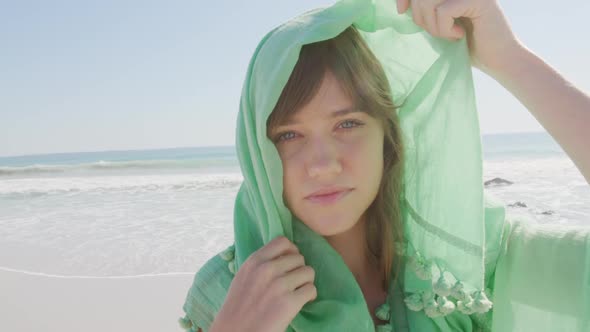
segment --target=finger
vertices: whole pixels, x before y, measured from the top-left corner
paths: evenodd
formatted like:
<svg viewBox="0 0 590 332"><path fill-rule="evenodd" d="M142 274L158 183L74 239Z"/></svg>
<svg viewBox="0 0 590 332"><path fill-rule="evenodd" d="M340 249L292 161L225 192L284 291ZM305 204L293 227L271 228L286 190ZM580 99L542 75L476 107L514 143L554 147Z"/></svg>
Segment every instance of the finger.
<svg viewBox="0 0 590 332"><path fill-rule="evenodd" d="M409 0L397 0L397 10L398 14L402 14L402 13L406 12L409 6Z"/></svg>
<svg viewBox="0 0 590 332"><path fill-rule="evenodd" d="M277 236L266 245L256 251L256 257L262 262L268 261L273 259L279 256L291 253L299 253L298 249L289 239L284 236Z"/></svg>
<svg viewBox="0 0 590 332"><path fill-rule="evenodd" d="M439 28L439 33L443 36L451 38L459 39L463 38L464 34L464 30L460 25L455 23L455 18L459 18L466 13L468 4L462 1L452 0L448 0L443 3L439 5L435 8L435 11Z"/></svg>
<svg viewBox="0 0 590 332"><path fill-rule="evenodd" d="M283 276L279 278L281 282L285 283L289 291L293 291L298 288L307 283L313 283L315 276L315 271L312 267L308 266L302 266Z"/></svg>
<svg viewBox="0 0 590 332"><path fill-rule="evenodd" d="M306 302L307 302L315 300L317 297L317 290L314 284L312 283L307 283L295 290L293 293L295 295L297 303L300 303L302 307Z"/></svg>
<svg viewBox="0 0 590 332"><path fill-rule="evenodd" d="M425 29L424 21L421 10L417 4L417 0L412 0L412 4L411 8L413 20L414 20L415 24Z"/></svg>
<svg viewBox="0 0 590 332"><path fill-rule="evenodd" d="M297 268L305 265L304 257L300 254L287 254L289 255L284 255L277 258L274 263L276 270L279 275L292 271Z"/></svg>
<svg viewBox="0 0 590 332"><path fill-rule="evenodd" d="M431 35L436 36L440 36L439 31L437 20L437 16L435 12L434 8L423 8L422 10L424 21L425 21L426 29Z"/></svg>

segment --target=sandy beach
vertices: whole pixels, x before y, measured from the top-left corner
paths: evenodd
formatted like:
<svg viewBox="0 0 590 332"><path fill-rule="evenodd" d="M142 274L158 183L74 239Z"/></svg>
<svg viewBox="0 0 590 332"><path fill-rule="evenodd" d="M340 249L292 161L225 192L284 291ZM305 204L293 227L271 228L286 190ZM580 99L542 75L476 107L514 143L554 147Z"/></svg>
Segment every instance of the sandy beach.
<svg viewBox="0 0 590 332"><path fill-rule="evenodd" d="M233 211L236 196L243 180L233 147L227 148L143 150L125 152L125 158L114 152L96 152L0 159L0 332L29 332L36 331L83 332L102 331L183 332L177 320L184 315L182 307L196 271L214 254L218 253L234 242ZM518 134L494 137L488 144L488 159L484 161L484 181L491 181L484 190L506 203L508 214L523 216L536 223L570 225L587 225L590 218L590 188L570 159L559 153L546 136Z"/></svg>
<svg viewBox="0 0 590 332"><path fill-rule="evenodd" d="M183 315L182 305L193 279L193 275L185 274L178 274L107 279L103 278L66 278L27 274L20 272L10 272L0 269L0 332L30 332L49 331L72 332L76 331L97 332L141 331L148 332L183 331L176 320Z"/></svg>

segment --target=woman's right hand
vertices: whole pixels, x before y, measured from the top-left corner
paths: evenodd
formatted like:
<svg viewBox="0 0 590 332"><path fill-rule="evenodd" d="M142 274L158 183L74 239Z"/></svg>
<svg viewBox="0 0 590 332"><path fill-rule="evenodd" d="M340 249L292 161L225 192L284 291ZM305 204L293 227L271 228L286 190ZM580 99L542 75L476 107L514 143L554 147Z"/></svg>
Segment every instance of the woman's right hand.
<svg viewBox="0 0 590 332"><path fill-rule="evenodd" d="M284 236L279 236L252 254L244 263L234 277L223 305L210 328L210 332L240 331L253 332L284 332L305 303L315 300L317 293L314 283L315 272L312 267L305 265L304 258L299 252L298 248Z"/></svg>
<svg viewBox="0 0 590 332"><path fill-rule="evenodd" d="M515 35L500 5L497 0L397 0L398 13L404 13L411 7L414 22L434 36L455 40L462 38L466 35L470 58L472 65L488 74L501 69L504 65L513 63L513 52L519 51L522 46L521 42Z"/></svg>

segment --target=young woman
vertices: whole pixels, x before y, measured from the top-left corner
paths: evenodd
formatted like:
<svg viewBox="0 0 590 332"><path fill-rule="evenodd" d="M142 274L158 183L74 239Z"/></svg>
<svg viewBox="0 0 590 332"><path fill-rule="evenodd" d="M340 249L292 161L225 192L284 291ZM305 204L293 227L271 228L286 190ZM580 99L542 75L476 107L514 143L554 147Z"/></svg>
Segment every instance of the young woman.
<svg viewBox="0 0 590 332"><path fill-rule="evenodd" d="M197 274L184 307L187 314L180 324L191 331L374 331L401 331L544 330L590 331L590 229L527 228L526 223L504 222L504 208L485 199L485 207L470 208L481 198L481 188L468 179L481 180L476 149L462 150L480 145L463 141L479 131L468 131L459 139L453 139L453 128L476 127L467 111L474 107L460 101L443 102L456 94L461 61L460 55L448 56L457 63L435 56L417 77L412 71L388 73L390 63L378 54L381 44L364 32L375 32L381 7L362 1L342 1L324 12L308 12L309 17L334 20L324 26L305 19L292 20L293 38L314 39L304 34L313 28L335 37L303 44L292 69L285 60L275 60L283 66L272 67L272 58L287 59L273 52L294 39L268 37L281 33L281 26L271 32L260 44L252 61L242 97L237 136L238 153L245 179L235 203L235 245L210 260ZM515 38L495 0L412 1L412 21L433 36L455 42L467 36L470 63L498 80L521 100L570 156L586 179L590 182L590 131L590 98L565 80ZM396 90L404 80L413 87L402 103L397 104ZM432 40L426 43L441 54L452 54L451 44ZM456 164L443 158L457 149L466 156ZM279 88L273 98L270 86L260 77L274 78ZM410 35L408 24L394 19L393 27ZM483 222L470 224L462 215L478 216L483 211ZM398 13L402 14L409 8L409 0L397 0ZM358 10L371 8L373 15L348 18ZM458 213L455 208L457 199L466 203ZM333 17L339 17L346 28L341 30ZM360 33L347 19L366 29ZM437 101L426 108L422 102L431 99ZM534 259L545 260L548 268L539 265ZM455 25L454 18L463 17L462 25ZM441 132L445 137L426 137ZM452 166L461 170L451 175ZM448 176L448 183L436 175ZM437 221L438 212L446 216ZM555 272L567 268L569 273Z"/></svg>

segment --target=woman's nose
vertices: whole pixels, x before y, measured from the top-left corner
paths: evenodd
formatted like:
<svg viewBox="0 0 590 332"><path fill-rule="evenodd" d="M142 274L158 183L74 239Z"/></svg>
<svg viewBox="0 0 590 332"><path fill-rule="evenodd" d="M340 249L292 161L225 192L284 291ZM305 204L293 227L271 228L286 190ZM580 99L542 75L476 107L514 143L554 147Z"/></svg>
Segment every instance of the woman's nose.
<svg viewBox="0 0 590 332"><path fill-rule="evenodd" d="M339 174L342 169L337 148L333 143L320 140L310 141L307 153L308 154L307 167L308 175L313 178L324 177L328 177L335 174Z"/></svg>

